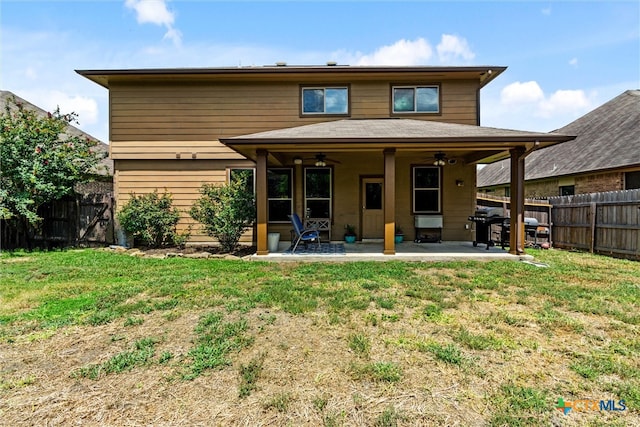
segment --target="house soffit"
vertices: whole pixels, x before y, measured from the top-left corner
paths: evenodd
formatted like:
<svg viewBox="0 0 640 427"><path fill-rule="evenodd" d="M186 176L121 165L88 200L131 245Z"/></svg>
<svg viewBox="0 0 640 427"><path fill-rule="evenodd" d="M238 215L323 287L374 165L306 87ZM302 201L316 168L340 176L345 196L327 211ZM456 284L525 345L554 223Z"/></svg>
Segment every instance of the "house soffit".
<svg viewBox="0 0 640 427"><path fill-rule="evenodd" d="M76 70L77 73L106 88L115 83L165 83L188 82L192 83L203 82L251 82L296 81L301 83L316 81L407 81L430 79L455 80L462 79L479 81L479 87L483 87L507 69L502 66L467 66L453 67L410 66L406 67L386 66L358 66L338 65L336 66L276 66L201 68L141 69L85 70Z"/></svg>

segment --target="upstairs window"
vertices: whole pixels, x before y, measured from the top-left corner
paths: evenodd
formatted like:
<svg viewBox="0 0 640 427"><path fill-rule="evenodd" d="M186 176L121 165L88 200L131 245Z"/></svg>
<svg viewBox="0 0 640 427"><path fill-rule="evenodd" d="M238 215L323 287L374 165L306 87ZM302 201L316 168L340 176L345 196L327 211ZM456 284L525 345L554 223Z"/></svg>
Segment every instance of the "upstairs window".
<svg viewBox="0 0 640 427"><path fill-rule="evenodd" d="M320 114L333 115L347 115L349 112L348 97L348 87L304 87L302 90L302 115Z"/></svg>
<svg viewBox="0 0 640 427"><path fill-rule="evenodd" d="M393 113L440 113L439 86L395 86L392 88L393 96Z"/></svg>

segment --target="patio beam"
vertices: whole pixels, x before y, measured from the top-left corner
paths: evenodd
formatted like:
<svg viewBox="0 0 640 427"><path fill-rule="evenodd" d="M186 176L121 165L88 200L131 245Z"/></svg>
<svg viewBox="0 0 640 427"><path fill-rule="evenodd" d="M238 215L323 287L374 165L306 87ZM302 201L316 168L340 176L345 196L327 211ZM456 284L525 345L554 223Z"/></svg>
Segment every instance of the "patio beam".
<svg viewBox="0 0 640 427"><path fill-rule="evenodd" d="M383 253L386 255L395 255L395 207L396 203L395 192L395 148L386 148L384 152L384 246Z"/></svg>
<svg viewBox="0 0 640 427"><path fill-rule="evenodd" d="M256 199L257 221L257 246L256 255L269 255L267 235L267 205L268 201L267 188L267 164L268 152L267 150L259 149L256 153Z"/></svg>
<svg viewBox="0 0 640 427"><path fill-rule="evenodd" d="M524 254L525 233L524 210L524 186L525 164L524 160L526 155L526 151L524 147L517 147L510 150L511 173L510 196L510 242L509 251L511 254L518 255Z"/></svg>

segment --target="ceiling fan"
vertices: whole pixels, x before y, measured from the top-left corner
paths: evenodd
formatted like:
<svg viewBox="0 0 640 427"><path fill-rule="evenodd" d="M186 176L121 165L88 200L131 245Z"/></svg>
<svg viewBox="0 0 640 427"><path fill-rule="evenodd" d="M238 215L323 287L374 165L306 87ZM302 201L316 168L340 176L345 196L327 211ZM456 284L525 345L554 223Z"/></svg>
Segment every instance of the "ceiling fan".
<svg viewBox="0 0 640 427"><path fill-rule="evenodd" d="M317 153L314 157L304 158L304 160L313 160L315 161L314 165L318 167L323 167L327 166L327 161L336 164L341 164L341 162L337 160L328 158L326 156L324 153ZM302 164L303 159L299 157L294 157L294 163L298 164Z"/></svg>
<svg viewBox="0 0 640 427"><path fill-rule="evenodd" d="M447 164L453 165L457 163L457 160L454 158L448 159L445 153L441 151L440 151L436 153L435 154L433 158L433 165L438 166L444 166Z"/></svg>
<svg viewBox="0 0 640 427"><path fill-rule="evenodd" d="M434 160L433 164L436 166L444 166L446 163L447 158L446 157L445 153L441 152L437 152L434 156Z"/></svg>

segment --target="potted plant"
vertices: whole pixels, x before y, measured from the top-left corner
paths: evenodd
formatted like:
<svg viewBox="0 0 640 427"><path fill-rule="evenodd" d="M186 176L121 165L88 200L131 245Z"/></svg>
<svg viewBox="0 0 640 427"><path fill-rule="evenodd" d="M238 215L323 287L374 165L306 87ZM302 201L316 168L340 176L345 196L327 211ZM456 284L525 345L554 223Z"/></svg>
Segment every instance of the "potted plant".
<svg viewBox="0 0 640 427"><path fill-rule="evenodd" d="M395 243L399 243L403 242L404 236L403 230L399 227L397 227L395 233Z"/></svg>
<svg viewBox="0 0 640 427"><path fill-rule="evenodd" d="M355 226L348 224L346 225L345 226L345 231L346 229L344 236L346 242L349 243L354 243L356 239L356 237Z"/></svg>

